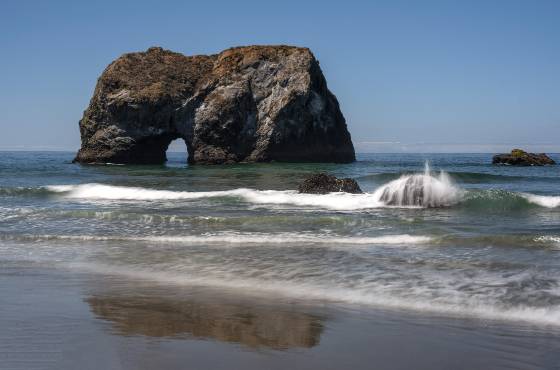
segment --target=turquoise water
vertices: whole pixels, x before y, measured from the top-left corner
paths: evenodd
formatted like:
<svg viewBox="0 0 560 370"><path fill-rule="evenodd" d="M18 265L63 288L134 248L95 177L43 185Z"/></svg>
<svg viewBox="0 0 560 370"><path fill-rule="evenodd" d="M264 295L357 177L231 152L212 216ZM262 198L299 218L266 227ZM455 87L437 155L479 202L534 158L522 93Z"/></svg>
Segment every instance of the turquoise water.
<svg viewBox="0 0 560 370"><path fill-rule="evenodd" d="M84 166L71 163L74 153L23 152L0 152L0 266L30 265L74 272L83 272L170 284L218 287L262 296L277 295L297 300L411 311L487 320L508 320L542 326L560 326L560 166L516 168L490 165L491 154L361 154L353 164L248 164L228 166L187 166L181 154L172 153L166 166ZM308 173L325 170L338 176L355 178L366 193L362 195L337 194L319 195L299 195L293 190ZM399 197L408 178L425 186L425 204L387 204L380 195L385 192Z"/></svg>

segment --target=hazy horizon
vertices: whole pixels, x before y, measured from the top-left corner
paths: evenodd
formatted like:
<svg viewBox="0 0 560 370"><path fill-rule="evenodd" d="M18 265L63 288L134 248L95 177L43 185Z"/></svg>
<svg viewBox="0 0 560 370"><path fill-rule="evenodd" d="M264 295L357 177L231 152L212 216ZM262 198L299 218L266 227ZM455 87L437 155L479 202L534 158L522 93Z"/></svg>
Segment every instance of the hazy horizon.
<svg viewBox="0 0 560 370"><path fill-rule="evenodd" d="M556 154L560 153L559 145L511 144L498 144L494 145L470 144L457 144L453 143L449 144L427 143L398 143L383 150L384 144L379 144L378 149L362 149L368 145L354 142L356 154L404 154L408 153L413 154L486 154L507 153L514 149L522 149L530 152ZM15 147L0 147L0 152L15 152L19 151L38 152L78 152L79 146L75 148L37 147L13 146ZM186 152L186 145L177 139L171 143L167 151L173 153L177 153ZM495 147L495 150L490 149Z"/></svg>

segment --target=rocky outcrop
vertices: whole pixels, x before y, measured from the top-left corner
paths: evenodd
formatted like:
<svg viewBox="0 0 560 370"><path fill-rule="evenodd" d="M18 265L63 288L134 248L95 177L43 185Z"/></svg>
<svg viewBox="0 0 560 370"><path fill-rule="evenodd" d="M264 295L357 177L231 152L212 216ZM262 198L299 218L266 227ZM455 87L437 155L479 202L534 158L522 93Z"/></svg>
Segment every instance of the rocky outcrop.
<svg viewBox="0 0 560 370"><path fill-rule="evenodd" d="M350 162L355 160L354 148L336 97L329 91L318 62L308 48L284 46L249 46L229 49L216 55L202 56L188 56L155 47L143 52L125 54L109 65L98 80L93 97L80 122L81 147L74 161L85 163L163 163L166 159L165 151L171 141L181 138L186 142L189 162L212 164L244 162L282 161L297 162Z"/></svg>
<svg viewBox="0 0 560 370"><path fill-rule="evenodd" d="M555 161L543 153L536 154L534 153L528 153L520 149L514 149L508 154L499 154L494 156L492 162L494 164L512 165L521 166L533 166L554 165Z"/></svg>
<svg viewBox="0 0 560 370"><path fill-rule="evenodd" d="M333 192L343 192L359 194L363 193L358 184L355 180L348 178L339 179L334 176L323 173L317 173L308 177L299 185L298 190L299 193L321 194L325 194Z"/></svg>

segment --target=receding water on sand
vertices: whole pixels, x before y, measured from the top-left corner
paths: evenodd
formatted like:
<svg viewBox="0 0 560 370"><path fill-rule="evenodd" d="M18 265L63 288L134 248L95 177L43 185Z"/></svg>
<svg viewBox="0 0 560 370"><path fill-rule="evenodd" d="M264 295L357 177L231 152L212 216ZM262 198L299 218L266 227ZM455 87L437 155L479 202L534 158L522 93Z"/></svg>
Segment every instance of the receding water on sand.
<svg viewBox="0 0 560 370"><path fill-rule="evenodd" d="M349 368L370 369L372 365L385 369L481 368L554 369L558 365L557 345L560 333L556 328L517 322L459 318L409 311L373 309L366 306L328 303L308 297L295 298L282 295L187 285L176 285L106 272L102 275L46 268L38 264L12 263L2 265L0 295L11 297L8 303L3 304L0 338L3 368L23 369L38 368L74 369L77 362L84 369L192 368L211 369L311 368L332 369Z"/></svg>

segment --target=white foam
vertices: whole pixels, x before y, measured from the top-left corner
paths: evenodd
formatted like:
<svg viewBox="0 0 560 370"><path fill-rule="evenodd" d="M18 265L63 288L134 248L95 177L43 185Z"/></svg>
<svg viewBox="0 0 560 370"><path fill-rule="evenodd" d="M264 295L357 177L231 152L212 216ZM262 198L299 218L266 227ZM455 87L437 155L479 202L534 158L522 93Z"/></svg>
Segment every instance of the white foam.
<svg viewBox="0 0 560 370"><path fill-rule="evenodd" d="M406 234L398 235L388 235L373 237L345 237L333 235L320 235L287 233L265 234L251 234L223 233L222 234L206 235L166 236L139 236L135 237L119 236L72 235L49 235L27 236L29 238L61 240L98 241L109 241L113 240L126 241L143 241L161 243L202 244L316 244L374 244L397 245L421 244L430 242L433 238L426 236L415 236Z"/></svg>
<svg viewBox="0 0 560 370"><path fill-rule="evenodd" d="M244 188L221 191L199 192L161 190L136 187L115 186L95 183L76 185L58 185L45 187L50 191L63 194L66 198L89 200L126 200L135 201L193 200L209 198L231 197L253 204L292 205L302 207L313 207L334 210L347 211L372 209L382 207L434 207L450 205L456 202L459 196L459 191L451 182L448 176L442 172L437 178L432 176L428 168L424 174L404 176L381 187L373 193L353 194L343 192L324 194L301 194L295 191L257 190ZM422 195L419 202L417 195L419 191Z"/></svg>
<svg viewBox="0 0 560 370"><path fill-rule="evenodd" d="M115 186L91 183L93 184L47 186L47 190L63 194L67 198L90 200L139 200L144 201L155 200L192 200L208 198L233 197L254 204L269 204L305 206L309 206L337 210L354 210L376 208L385 205L372 194L331 193L323 195L307 194L300 194L294 191L258 190L243 188L223 191L201 192L174 191L149 189L134 187Z"/></svg>
<svg viewBox="0 0 560 370"><path fill-rule="evenodd" d="M259 190L243 188L219 191L206 191L198 192L161 190L135 187L115 186L95 183L75 185L64 185L46 186L48 190L58 193L67 198L80 199L85 201L108 200L143 201L194 200L212 198L234 198L248 203L260 205L291 205L299 207L310 207L342 211L351 211L373 209L383 207L441 207L450 206L458 203L464 199L465 191L457 187L446 173L442 171L435 177L427 165L424 173L418 174L404 175L376 189L373 193L355 194L346 193L312 194L302 194L292 190L281 191L277 190ZM551 208L560 207L560 196L549 196L520 193L527 201L543 207Z"/></svg>
<svg viewBox="0 0 560 370"><path fill-rule="evenodd" d="M555 208L560 206L560 196L552 196L536 195L528 193L522 193L521 195L530 202L537 205L548 208Z"/></svg>
<svg viewBox="0 0 560 370"><path fill-rule="evenodd" d="M450 178L445 172L441 171L438 177L432 176L428 163L425 163L425 172L422 174L402 175L399 179L392 181L376 190L374 194L375 198L384 204L398 206L442 207L452 205L458 203L461 197L461 191L452 182Z"/></svg>
<svg viewBox="0 0 560 370"><path fill-rule="evenodd" d="M536 237L534 240L537 242L545 242L543 243L551 242L560 245L560 236L555 236L547 235L549 236L544 236Z"/></svg>
<svg viewBox="0 0 560 370"><path fill-rule="evenodd" d="M203 277L187 273L164 272L147 269L132 268L125 266L115 266L100 264L89 264L75 263L68 266L72 268L85 269L97 273L121 276L133 279L141 279L170 284L193 286L207 286L238 290L246 294L260 294L265 293L292 298L308 300L324 300L341 303L367 305L390 309L413 311L459 317L485 319L504 320L542 325L560 326L560 311L558 305L545 308L520 305L516 306L504 307L501 303L493 302L483 298L465 297L444 296L428 299L418 296L412 291L404 296L381 287L372 288L348 287L340 287L310 282L282 281L276 281L251 278L237 278L228 276L224 278L208 276Z"/></svg>
<svg viewBox="0 0 560 370"><path fill-rule="evenodd" d="M94 183L89 184L73 185L55 185L46 187L48 190L59 193L63 193L66 198L113 200L164 200L195 199L234 196L242 196L247 193L256 190L244 189L237 189L225 191L201 192L174 191L149 189L137 187L114 186Z"/></svg>

